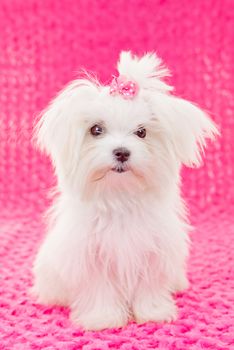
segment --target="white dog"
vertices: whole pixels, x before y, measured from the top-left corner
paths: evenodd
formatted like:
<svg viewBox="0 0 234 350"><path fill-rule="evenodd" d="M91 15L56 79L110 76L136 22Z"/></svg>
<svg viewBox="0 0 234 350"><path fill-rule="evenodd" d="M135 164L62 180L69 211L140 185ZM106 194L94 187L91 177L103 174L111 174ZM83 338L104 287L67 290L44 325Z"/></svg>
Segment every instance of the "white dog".
<svg viewBox="0 0 234 350"><path fill-rule="evenodd" d="M37 128L37 137L40 147L51 156L58 179L58 196L52 211L48 234L37 256L34 267L35 282L33 289L40 303L66 305L71 307L73 320L87 329L99 329L124 326L131 317L140 323L148 321L170 321L175 319L177 313L172 293L188 287L186 275L186 259L188 255L189 241L185 207L180 195L180 165L199 166L206 138L213 138L218 133L215 126L202 111L192 104L171 94L172 88L162 80L169 73L161 64L161 60L154 54L147 54L140 59L127 52L122 52L118 65L119 77L114 78L110 86L104 86L91 79L76 80L69 85L51 104L44 114Z"/></svg>

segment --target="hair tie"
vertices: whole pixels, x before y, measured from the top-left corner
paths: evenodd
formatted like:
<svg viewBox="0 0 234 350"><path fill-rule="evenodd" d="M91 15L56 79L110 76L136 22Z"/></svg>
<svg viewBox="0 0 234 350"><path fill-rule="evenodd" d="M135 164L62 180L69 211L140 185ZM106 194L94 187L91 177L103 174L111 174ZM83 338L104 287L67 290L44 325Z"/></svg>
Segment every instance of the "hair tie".
<svg viewBox="0 0 234 350"><path fill-rule="evenodd" d="M116 95L120 95L121 96L125 99L133 99L137 94L139 90L138 84L135 81L127 80L127 78L123 76L118 76L120 77L113 77L113 79L110 85L110 94L114 96Z"/></svg>

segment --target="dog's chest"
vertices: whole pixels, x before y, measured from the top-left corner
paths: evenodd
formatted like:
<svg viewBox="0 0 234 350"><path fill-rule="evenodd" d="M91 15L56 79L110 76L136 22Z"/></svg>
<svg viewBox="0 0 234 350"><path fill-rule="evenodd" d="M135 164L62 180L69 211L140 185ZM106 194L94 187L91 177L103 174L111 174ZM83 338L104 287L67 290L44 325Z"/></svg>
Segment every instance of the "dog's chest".
<svg viewBox="0 0 234 350"><path fill-rule="evenodd" d="M114 275L124 283L129 283L134 284L133 280L135 280L143 273L145 273L152 261L157 259L158 242L157 227L156 220L148 219L148 215L142 212L136 207L129 210L119 212L112 210L104 214L96 212L95 219L92 228L92 233L90 236L90 242L95 258L95 263L101 271L107 271Z"/></svg>

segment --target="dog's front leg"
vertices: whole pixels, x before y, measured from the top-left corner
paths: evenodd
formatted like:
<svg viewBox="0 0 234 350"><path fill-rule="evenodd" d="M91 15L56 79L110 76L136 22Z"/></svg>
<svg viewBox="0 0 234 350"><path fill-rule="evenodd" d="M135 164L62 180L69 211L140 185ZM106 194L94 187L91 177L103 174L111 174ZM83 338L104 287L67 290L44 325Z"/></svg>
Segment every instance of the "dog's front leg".
<svg viewBox="0 0 234 350"><path fill-rule="evenodd" d="M99 330L107 328L118 327L124 326L128 320L128 308L110 281L106 281L101 275L97 276L87 276L87 281L85 282L85 286L82 286L75 301L72 306L72 313L71 317L74 322L82 326L86 329L93 330Z"/></svg>
<svg viewBox="0 0 234 350"><path fill-rule="evenodd" d="M175 319L177 314L177 311L175 303L170 292L165 284L161 285L154 277L151 281L143 279L140 280L137 289L136 289L132 307L134 316L138 323L143 323L149 321L163 322L164 321L171 321Z"/></svg>

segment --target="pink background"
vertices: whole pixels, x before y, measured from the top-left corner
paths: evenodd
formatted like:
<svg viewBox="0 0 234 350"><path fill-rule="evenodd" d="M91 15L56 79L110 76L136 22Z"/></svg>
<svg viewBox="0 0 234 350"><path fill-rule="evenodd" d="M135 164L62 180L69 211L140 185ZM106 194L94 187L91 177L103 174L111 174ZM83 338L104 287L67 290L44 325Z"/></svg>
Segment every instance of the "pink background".
<svg viewBox="0 0 234 350"><path fill-rule="evenodd" d="M1 0L0 5L0 212L0 338L0 349L82 349L86 350L113 349L135 350L140 349L230 349L234 341L234 316L233 311L234 293L233 270L234 228L233 224L234 184L234 120L233 115L234 95L234 2L230 0L146 0L93 1L89 0ZM55 307L47 308L37 305L26 293L32 283L31 266L44 232L42 212L48 205L47 192L55 182L49 160L35 151L31 143L32 129L38 114L67 82L76 77L78 70L83 67L96 73L104 83L113 75L120 50L131 50L139 55L147 51L156 51L173 73L171 80L177 94L198 104L209 112L220 128L222 137L208 149L204 166L198 170L184 170L184 192L193 214L192 221L196 227L192 235L193 245L189 264L190 290L177 296L180 318L172 324L158 325L151 323L141 326L132 324L121 330L110 330L102 332L85 332L69 323L67 310Z"/></svg>

